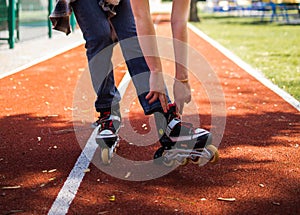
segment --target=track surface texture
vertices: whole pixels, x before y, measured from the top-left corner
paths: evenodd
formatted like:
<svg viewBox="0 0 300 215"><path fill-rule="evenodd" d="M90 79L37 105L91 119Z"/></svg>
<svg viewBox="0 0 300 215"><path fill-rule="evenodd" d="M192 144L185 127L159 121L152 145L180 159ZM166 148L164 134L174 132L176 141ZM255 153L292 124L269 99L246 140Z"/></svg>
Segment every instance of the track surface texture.
<svg viewBox="0 0 300 215"><path fill-rule="evenodd" d="M247 73L194 33L189 31L189 44L203 55L217 75L222 86L226 102L226 125L222 141L219 147L220 159L216 165L208 164L201 168L191 164L179 167L164 176L151 180L139 182L119 179L105 173L91 163L75 197L68 210L68 214L202 214L296 214L300 214L300 148L300 118L299 111L287 103L280 97ZM80 46L69 51L0 80L0 127L0 214L47 214L74 165L82 150L75 136L72 116L73 108L73 98L77 82L83 73L88 72L84 46ZM185 110L186 120L192 121L196 117L201 117L201 127L210 129L211 110L208 99L200 93L199 82L191 76L194 102L202 107L191 114L188 106ZM146 160L151 159L155 150L160 145L156 144L146 147L137 147L122 139L117 154L132 160ZM142 134L147 133L144 127L149 127L149 117L144 116L137 99L131 101L128 117L122 120L129 122L136 132ZM157 23L157 33L166 37L171 36L169 16ZM116 70L116 81L120 82L124 74L124 66L120 65ZM164 61L165 72L172 74L173 65Z"/></svg>

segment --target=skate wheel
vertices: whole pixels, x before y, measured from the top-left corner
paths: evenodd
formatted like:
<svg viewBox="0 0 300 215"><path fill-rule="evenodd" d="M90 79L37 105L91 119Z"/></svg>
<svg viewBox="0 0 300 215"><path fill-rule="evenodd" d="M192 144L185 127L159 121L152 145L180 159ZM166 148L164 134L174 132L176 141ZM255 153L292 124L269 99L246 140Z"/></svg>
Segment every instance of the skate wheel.
<svg viewBox="0 0 300 215"><path fill-rule="evenodd" d="M154 163L160 165L162 164L162 158L163 158L162 156L164 152L164 147L160 147L155 153L153 159Z"/></svg>
<svg viewBox="0 0 300 215"><path fill-rule="evenodd" d="M170 160L165 157L165 156L167 153L165 150L162 155L163 160L163 164L168 167L172 167L175 163L175 160Z"/></svg>
<svg viewBox="0 0 300 215"><path fill-rule="evenodd" d="M209 145L205 148L211 152L212 152L213 155L209 162L213 163L214 164L218 162L219 158L219 153L217 148L213 145Z"/></svg>
<svg viewBox="0 0 300 215"><path fill-rule="evenodd" d="M185 158L181 161L183 162L178 162L177 160L177 162L179 165L184 166L188 164L188 160L189 159Z"/></svg>
<svg viewBox="0 0 300 215"><path fill-rule="evenodd" d="M198 157L193 158L195 159L189 159L190 162L194 164L199 164L200 158Z"/></svg>
<svg viewBox="0 0 300 215"><path fill-rule="evenodd" d="M188 159L189 162L193 164L199 164L201 161L201 157L196 156L194 155L195 156L190 156ZM201 152L204 150L200 149L196 149L197 152Z"/></svg>
<svg viewBox="0 0 300 215"><path fill-rule="evenodd" d="M101 149L101 159L103 164L108 165L111 163L111 158L109 153L109 149L108 148L105 148Z"/></svg>
<svg viewBox="0 0 300 215"><path fill-rule="evenodd" d="M175 161L173 160L168 160L168 161L164 159L163 162L164 165L168 167L172 167L174 165Z"/></svg>
<svg viewBox="0 0 300 215"><path fill-rule="evenodd" d="M175 164L175 160L171 159L168 159L166 156L168 153L167 149L166 151L164 150L162 154L162 161L165 166L170 167L171 167Z"/></svg>

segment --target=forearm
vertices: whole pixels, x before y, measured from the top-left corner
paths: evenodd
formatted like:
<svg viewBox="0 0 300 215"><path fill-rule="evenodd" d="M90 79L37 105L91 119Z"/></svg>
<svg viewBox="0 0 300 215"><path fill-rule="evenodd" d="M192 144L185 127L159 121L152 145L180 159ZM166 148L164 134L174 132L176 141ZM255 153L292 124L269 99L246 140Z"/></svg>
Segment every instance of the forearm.
<svg viewBox="0 0 300 215"><path fill-rule="evenodd" d="M162 66L159 55L156 37L156 33L154 27L150 11L148 0L131 0L132 9L135 17L136 26L142 51L144 55L151 72L162 72Z"/></svg>
<svg viewBox="0 0 300 215"><path fill-rule="evenodd" d="M175 78L181 80L189 79L188 78L188 32L187 25L189 12L190 2L189 0L173 0L173 4L171 18L171 23L173 39L174 52L175 56L175 63L176 69Z"/></svg>

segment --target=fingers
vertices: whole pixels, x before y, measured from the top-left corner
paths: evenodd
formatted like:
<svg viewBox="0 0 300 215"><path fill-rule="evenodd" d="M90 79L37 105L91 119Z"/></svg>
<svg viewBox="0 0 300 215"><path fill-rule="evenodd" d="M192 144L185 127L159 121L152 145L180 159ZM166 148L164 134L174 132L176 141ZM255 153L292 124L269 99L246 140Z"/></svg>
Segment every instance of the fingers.
<svg viewBox="0 0 300 215"><path fill-rule="evenodd" d="M149 104L151 104L157 100L159 96L158 95L158 94L152 91L148 93L146 97L147 101L148 99Z"/></svg>
<svg viewBox="0 0 300 215"><path fill-rule="evenodd" d="M153 97L153 92L151 90L146 96L145 98L148 100L151 99L152 95ZM149 101L149 103L150 103L150 102Z"/></svg>
<svg viewBox="0 0 300 215"><path fill-rule="evenodd" d="M164 94L159 93L159 99L164 112L167 113L168 107L168 103L166 95Z"/></svg>
<svg viewBox="0 0 300 215"><path fill-rule="evenodd" d="M188 104L191 100L191 95L190 95L185 99L185 103Z"/></svg>
<svg viewBox="0 0 300 215"><path fill-rule="evenodd" d="M183 112L184 104L188 104L191 100L191 95L187 95L186 97L182 98L181 97L176 99L175 98L175 102L180 114L184 113Z"/></svg>
<svg viewBox="0 0 300 215"><path fill-rule="evenodd" d="M184 103L177 103L179 104L176 103L179 113L182 114L183 112Z"/></svg>
<svg viewBox="0 0 300 215"><path fill-rule="evenodd" d="M151 104L157 100L159 99L159 100L161 104L161 106L164 112L166 113L168 109L168 101L166 95L162 93L150 91L146 96L147 101L148 99L149 104Z"/></svg>

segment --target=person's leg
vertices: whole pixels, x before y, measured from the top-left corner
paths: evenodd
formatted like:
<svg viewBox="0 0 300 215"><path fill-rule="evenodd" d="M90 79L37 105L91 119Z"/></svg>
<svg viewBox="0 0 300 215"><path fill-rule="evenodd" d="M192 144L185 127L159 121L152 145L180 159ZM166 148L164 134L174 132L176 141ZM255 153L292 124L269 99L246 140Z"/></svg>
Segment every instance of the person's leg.
<svg viewBox="0 0 300 215"><path fill-rule="evenodd" d="M157 100L153 103L149 104L149 102L146 97L150 90L149 82L150 76L150 70L148 66L140 46L137 36L135 21L132 12L130 4L130 0L122 0L116 8L117 15L111 19L119 40L123 55L125 59L129 72L131 76L136 89L137 94L140 102L146 115L152 114L153 112L162 110L161 105L159 100ZM171 101L167 96L169 102ZM167 91L166 89L166 94L168 94Z"/></svg>
<svg viewBox="0 0 300 215"><path fill-rule="evenodd" d="M84 38L86 42L85 46L88 60L91 77L94 89L97 94L97 99L95 102L95 107L97 112L103 112L118 104L120 100L120 96L115 84L112 69L111 59L113 47L113 42L111 38L111 29L105 13L99 5L99 0L90 0L88 1L74 1L71 5L76 17L78 23L83 33Z"/></svg>
<svg viewBox="0 0 300 215"><path fill-rule="evenodd" d="M147 99L145 99L145 95L149 90L149 69L143 56L143 53L139 45L139 42L136 36L135 26L133 16L130 7L129 0L122 0L116 11L117 14L112 20L114 26L124 54L128 68L133 80L138 93L141 104L143 107L146 114L150 114L155 112L156 123L160 138L164 136L166 128L169 124L174 122L173 119L175 119L176 123L176 128L171 131L167 134L165 136L172 138L172 142L176 142L178 138L176 135L182 135L186 136L185 139L191 139L191 135L193 135L192 139L196 139L198 137L191 130L191 126L187 127L189 128L184 127L180 128L182 124L177 110L175 106L171 104L169 105L171 110L166 113L163 113L160 103L156 101L155 105L149 105ZM185 131L180 133L181 129ZM143 94L139 94L140 91ZM123 18L126 17L127 19Z"/></svg>
<svg viewBox="0 0 300 215"><path fill-rule="evenodd" d="M108 164L112 156L114 150L118 142L118 131L120 127L121 120L119 107L120 95L115 85L113 71L113 67L111 61L113 45L111 30L106 14L100 6L99 4L99 0L79 0L72 3L72 7L74 11L77 21L83 33L84 38L86 41L86 52L88 60L92 83L95 91L97 93L97 97L95 104L96 111L101 113L100 114L99 118L91 127L97 127L97 134L95 138L96 142L99 144L101 152L101 159L104 164Z"/></svg>
<svg viewBox="0 0 300 215"><path fill-rule="evenodd" d="M164 81L162 71L162 66L161 61L159 55L156 38L156 34L150 11L149 0L131 0L131 3L136 22L138 35L139 35L139 41L146 60L151 72L149 81L150 85L150 91L147 97L150 103L158 99L160 102L165 113L168 107L168 99L165 94Z"/></svg>

